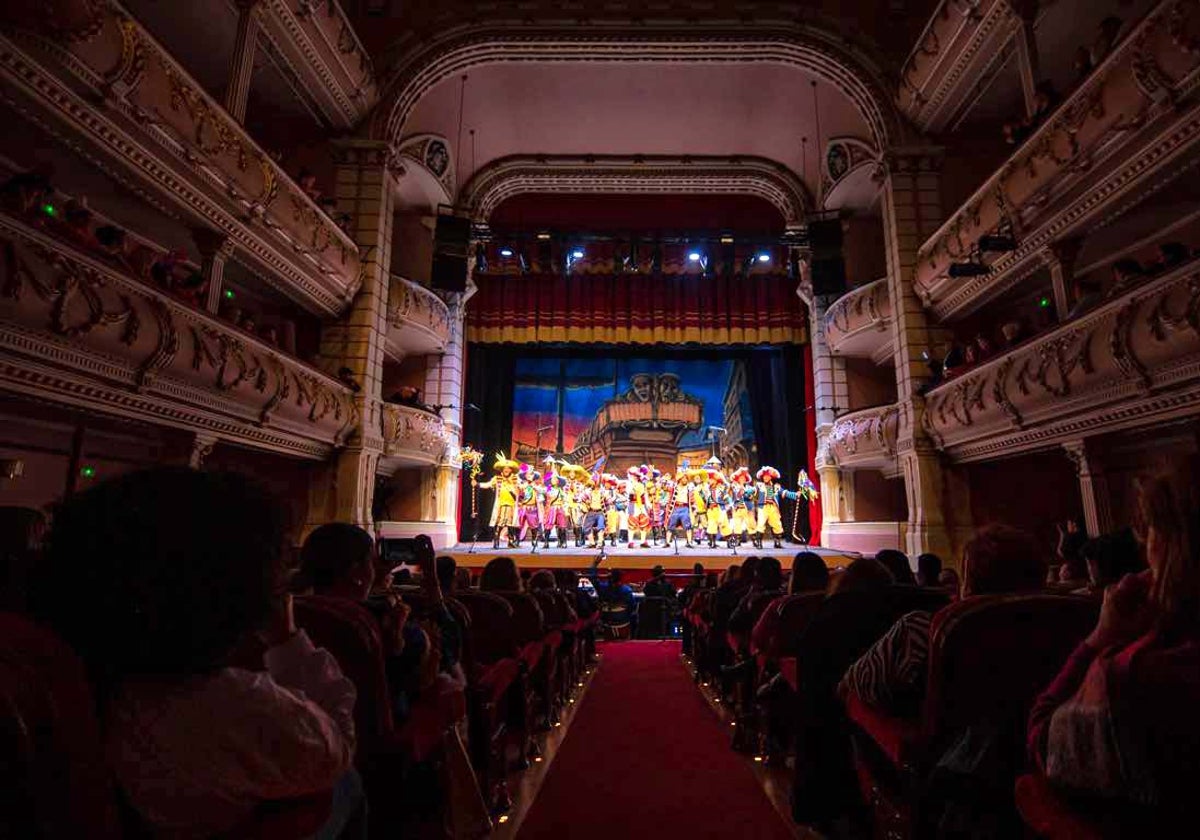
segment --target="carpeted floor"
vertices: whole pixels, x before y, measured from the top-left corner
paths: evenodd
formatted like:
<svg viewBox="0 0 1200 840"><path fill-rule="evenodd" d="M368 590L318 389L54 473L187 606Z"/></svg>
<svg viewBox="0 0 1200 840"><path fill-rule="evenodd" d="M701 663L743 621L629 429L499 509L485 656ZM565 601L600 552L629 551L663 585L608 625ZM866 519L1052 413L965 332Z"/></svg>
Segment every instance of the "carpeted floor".
<svg viewBox="0 0 1200 840"><path fill-rule="evenodd" d="M620 838L654 838L658 840L712 838L790 838L795 835L773 807L744 758L730 750L728 733L705 703L680 660L678 641L613 643L602 646L603 658L567 736L517 836L522 840L549 838L613 840Z"/></svg>

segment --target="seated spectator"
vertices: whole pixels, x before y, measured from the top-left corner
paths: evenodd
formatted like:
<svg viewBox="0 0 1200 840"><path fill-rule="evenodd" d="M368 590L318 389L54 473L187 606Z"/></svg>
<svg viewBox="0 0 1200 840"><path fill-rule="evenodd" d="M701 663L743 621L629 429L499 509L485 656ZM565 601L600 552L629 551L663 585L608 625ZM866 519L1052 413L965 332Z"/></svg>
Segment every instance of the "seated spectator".
<svg viewBox="0 0 1200 840"><path fill-rule="evenodd" d="M934 587L939 585L938 580L942 570L942 561L938 555L930 553L921 553L917 559L916 584L923 587Z"/></svg>
<svg viewBox="0 0 1200 840"><path fill-rule="evenodd" d="M46 517L41 511L31 508L4 505L0 510L0 610L20 611L25 605L28 584L37 567L46 525Z"/></svg>
<svg viewBox="0 0 1200 840"><path fill-rule="evenodd" d="M327 651L315 648L305 633L296 629L281 556L285 533L282 512L242 475L171 468L127 474L70 497L57 509L33 603L34 612L79 652L100 694L109 759L124 797L155 836L210 836L224 833L248 818L264 802L336 791L328 836L335 836L362 805L361 787L352 771L355 690ZM266 649L259 671L231 665L235 649L253 640Z"/></svg>
<svg viewBox="0 0 1200 840"><path fill-rule="evenodd" d="M449 591L468 590L473 588L471 570L466 567L457 567L454 572L454 589Z"/></svg>
<svg viewBox="0 0 1200 840"><path fill-rule="evenodd" d="M978 333L975 338L974 343L978 360L982 361L992 357L994 350L991 341L982 333Z"/></svg>
<svg viewBox="0 0 1200 840"><path fill-rule="evenodd" d="M1153 275L1162 273L1180 265L1188 260L1189 256L1188 248L1180 242L1173 241L1160 244L1158 257L1147 267L1146 273Z"/></svg>
<svg viewBox="0 0 1200 840"><path fill-rule="evenodd" d="M122 229L112 225L98 227L94 233L101 253L131 271L133 270L127 258L127 233Z"/></svg>
<svg viewBox="0 0 1200 840"><path fill-rule="evenodd" d="M257 329L257 325L255 317L252 312L243 311L241 319L238 323L239 328L249 333L255 333Z"/></svg>
<svg viewBox="0 0 1200 840"><path fill-rule="evenodd" d="M469 570L464 567L460 568L454 558L448 555L441 555L436 558L436 573L439 585L444 595L452 595L457 588L470 588ZM463 587L459 574L461 572L466 572L466 583Z"/></svg>
<svg viewBox="0 0 1200 840"><path fill-rule="evenodd" d="M636 603L632 588L623 582L623 573L618 569L610 570L607 580L597 580L597 568L600 560L596 559L589 570L588 576L594 584L603 620L606 624L618 626L628 624L636 633Z"/></svg>
<svg viewBox="0 0 1200 840"><path fill-rule="evenodd" d="M1114 16L1108 16L1099 23L1097 36L1092 45L1090 52L1091 65L1094 67L1099 65L1110 52L1115 45L1122 26L1121 18Z"/></svg>
<svg viewBox="0 0 1200 840"><path fill-rule="evenodd" d="M789 596L810 593L824 592L829 585L829 571L821 557L813 552L806 551L797 553L793 559L791 576L786 593L772 600L760 616L751 633L751 649L763 652L770 656L775 655L781 631L779 609L782 604Z"/></svg>
<svg viewBox="0 0 1200 840"><path fill-rule="evenodd" d="M361 386L351 368L343 366L338 369L336 377L342 384L349 388L352 392L356 393L361 390Z"/></svg>
<svg viewBox="0 0 1200 840"><path fill-rule="evenodd" d="M907 555L900 551L893 549L883 549L876 553L875 559L888 569L897 584L906 585L916 585L917 581L912 571Z"/></svg>
<svg viewBox="0 0 1200 840"><path fill-rule="evenodd" d="M830 596L846 592L874 590L892 585L897 581L887 567L874 558L860 556L832 578L828 591Z"/></svg>
<svg viewBox="0 0 1200 840"><path fill-rule="evenodd" d="M1200 707L1200 503L1195 485L1196 464L1191 462L1139 483L1134 518L1149 570L1127 575L1105 591L1098 623L1033 706L1028 725L1028 757L1054 784L1070 791L1146 806L1162 817L1164 826L1194 811L1196 767L1200 766L1200 729L1195 710Z"/></svg>
<svg viewBox="0 0 1200 840"><path fill-rule="evenodd" d="M643 586L643 592L646 597L660 597L674 600L677 594L675 588L666 577L665 570L662 565L655 565L651 572L651 579Z"/></svg>
<svg viewBox="0 0 1200 840"><path fill-rule="evenodd" d="M1085 46L1079 46L1075 52L1073 60L1073 68L1075 75L1076 83L1081 83L1091 72L1093 68L1093 64L1089 48Z"/></svg>
<svg viewBox="0 0 1200 840"><path fill-rule="evenodd" d="M867 703L892 711L911 712L923 696L933 613L915 610L903 616L892 628L846 671L838 690L844 695L854 693ZM960 598L978 595L1038 591L1041 587L1046 568L1035 542L1022 532L1001 525L980 530L964 547L962 561L963 574Z"/></svg>
<svg viewBox="0 0 1200 840"><path fill-rule="evenodd" d="M1146 569L1140 555L1140 549L1135 535L1131 529L1126 529L1090 540L1084 544L1080 551L1080 556L1087 569L1088 585L1076 592L1080 594L1101 595L1107 587L1118 582L1127 574L1138 574Z"/></svg>
<svg viewBox="0 0 1200 840"><path fill-rule="evenodd" d="M943 359L942 366L944 371L947 376L952 375L962 368L967 364L964 348L957 343L953 343Z"/></svg>
<svg viewBox="0 0 1200 840"><path fill-rule="evenodd" d="M318 201L318 205L323 212L332 219L335 218L337 211L337 203L335 198L331 197L323 197Z"/></svg>
<svg viewBox="0 0 1200 840"><path fill-rule="evenodd" d="M1057 582L1064 583L1081 582L1086 579L1086 568L1079 552L1087 541L1087 536L1076 518L1069 518L1064 522L1056 524L1058 535L1056 554L1058 562Z"/></svg>
<svg viewBox="0 0 1200 840"><path fill-rule="evenodd" d="M1060 96L1050 80L1042 80L1035 85L1034 107L1030 122L1031 128L1040 125L1051 113L1061 100Z"/></svg>
<svg viewBox="0 0 1200 840"><path fill-rule="evenodd" d="M959 575L953 568L943 568L937 577L937 586L944 589L951 591L956 598L961 586Z"/></svg>
<svg viewBox="0 0 1200 840"><path fill-rule="evenodd" d="M511 557L503 556L498 556L489 561L485 566L480 576L479 587L482 591L495 592L510 592L523 591L522 579L515 562Z"/></svg>
<svg viewBox="0 0 1200 840"><path fill-rule="evenodd" d="M1073 284L1073 296L1075 301L1067 315L1067 320L1078 318L1101 303L1103 299L1100 285L1094 281L1086 278L1076 278Z"/></svg>
<svg viewBox="0 0 1200 840"><path fill-rule="evenodd" d="M1114 296L1122 294L1142 281L1145 276L1145 272L1140 264L1136 260L1126 258L1115 261L1111 270L1113 282L1109 295Z"/></svg>
<svg viewBox="0 0 1200 840"><path fill-rule="evenodd" d="M755 583L730 616L727 631L738 639L740 647L745 647L749 641L749 636L768 606L783 595L783 583L781 565L776 557L770 555L759 558L755 573Z"/></svg>
<svg viewBox="0 0 1200 840"><path fill-rule="evenodd" d="M13 175L0 188L0 199L6 208L17 214L28 214L41 209L42 205L52 198L53 188L47 174L35 171L29 171Z"/></svg>
<svg viewBox="0 0 1200 840"><path fill-rule="evenodd" d="M299 173L297 178L297 182L301 189L309 198L315 202L319 201L321 196L321 191L317 184L317 179L315 174L303 167Z"/></svg>
<svg viewBox="0 0 1200 840"><path fill-rule="evenodd" d="M259 329L259 337L266 343L272 346L278 346L278 335L277 328L273 325L265 325Z"/></svg>
<svg viewBox="0 0 1200 840"><path fill-rule="evenodd" d="M64 224L63 231L68 237L81 246L92 250L96 249L98 245L92 231L93 214L88 208L85 200L78 200L71 199L67 204L64 210L63 217Z"/></svg>
<svg viewBox="0 0 1200 840"><path fill-rule="evenodd" d="M1005 347L1012 347L1019 343L1024 338L1025 325L1019 320L1005 322L1001 327L1001 333Z"/></svg>

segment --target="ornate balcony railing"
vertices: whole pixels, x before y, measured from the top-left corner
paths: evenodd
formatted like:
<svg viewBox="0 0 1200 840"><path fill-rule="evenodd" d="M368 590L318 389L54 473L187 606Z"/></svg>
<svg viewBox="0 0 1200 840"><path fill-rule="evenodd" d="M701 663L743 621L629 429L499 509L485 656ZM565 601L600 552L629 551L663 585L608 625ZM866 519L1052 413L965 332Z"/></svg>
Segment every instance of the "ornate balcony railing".
<svg viewBox="0 0 1200 840"><path fill-rule="evenodd" d="M839 467L851 469L879 469L887 473L894 473L897 468L896 451L899 417L899 411L895 404L870 408L846 414L836 420L829 434L828 450Z"/></svg>
<svg viewBox="0 0 1200 840"><path fill-rule="evenodd" d="M957 114L978 84L1004 57L1003 47L1020 25L1020 19L1009 0L941 0L920 38L902 67L898 100L901 108L916 125L926 132L939 132Z"/></svg>
<svg viewBox="0 0 1200 840"><path fill-rule="evenodd" d="M345 129L352 129L367 115L377 100L377 90L372 62L337 0L266 0L262 19L263 28L281 56L308 81L307 92L317 103L331 123Z"/></svg>
<svg viewBox="0 0 1200 840"><path fill-rule="evenodd" d="M1013 274L1012 267L1036 257L1044 247L1116 201L1128 200L1129 192L1168 165L1200 138L1196 104L1186 102L1200 81L1200 7L1191 0L1162 0L1125 36L1083 82L921 248L916 273L916 291L940 318L964 312L991 296ZM981 236L1007 228L1012 227L1018 247L992 261L992 275L953 281L947 276L950 264L970 258Z"/></svg>
<svg viewBox="0 0 1200 840"><path fill-rule="evenodd" d="M286 355L255 337L136 279L96 257L90 256L10 215L0 213L0 387L116 415L205 432L246 445L323 459L356 427L359 413L349 389L320 371Z"/></svg>
<svg viewBox="0 0 1200 840"><path fill-rule="evenodd" d="M891 332L892 308L886 277L852 290L840 298L826 311L824 318L825 337L830 352L836 355L854 357L869 357L880 363L891 356Z"/></svg>
<svg viewBox="0 0 1200 840"><path fill-rule="evenodd" d="M441 418L436 414L418 409L385 402L382 416L385 459L393 459L395 464L405 466L437 465L453 455L457 449L450 437Z"/></svg>
<svg viewBox="0 0 1200 840"><path fill-rule="evenodd" d="M388 320L387 351L395 358L444 352L451 333L450 310L446 303L431 290L412 281L397 275L392 275L388 303Z"/></svg>
<svg viewBox="0 0 1200 840"><path fill-rule="evenodd" d="M1111 300L1096 309L971 370L928 392L922 424L938 445L956 460L975 460L1052 445L1064 439L1101 431L1130 427L1200 412L1200 263L1192 262Z"/></svg>
<svg viewBox="0 0 1200 840"><path fill-rule="evenodd" d="M17 29L16 41L0 36L0 84L19 96L19 108L72 134L103 167L112 163L129 176L150 186L160 200L173 204L197 224L215 227L230 236L235 245L235 257L244 261L285 294L319 313L340 315L359 286L359 253L354 243L151 36L135 19L112 1L84 5L76 27L64 29L48 11L44 19L7 21L4 34ZM73 0L57 0L56 6L72 4Z"/></svg>

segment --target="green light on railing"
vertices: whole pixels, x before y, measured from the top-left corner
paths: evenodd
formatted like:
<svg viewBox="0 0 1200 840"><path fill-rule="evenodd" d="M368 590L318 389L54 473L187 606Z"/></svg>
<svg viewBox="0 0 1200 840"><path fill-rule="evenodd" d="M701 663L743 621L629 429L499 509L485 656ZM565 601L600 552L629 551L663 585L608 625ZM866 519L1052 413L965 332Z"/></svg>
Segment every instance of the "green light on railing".
<svg viewBox="0 0 1200 840"><path fill-rule="evenodd" d="M224 299L231 300L235 298L235 292L231 289L225 289L223 293Z"/></svg>
<svg viewBox="0 0 1200 840"><path fill-rule="evenodd" d="M80 468L80 473L81 477L90 479L96 477L96 470L94 466L87 465Z"/></svg>
<svg viewBox="0 0 1200 840"><path fill-rule="evenodd" d="M54 216L57 214L57 210L56 206L51 203L47 203L42 205L41 209L44 214L48 216Z"/></svg>
<svg viewBox="0 0 1200 840"><path fill-rule="evenodd" d="M1049 308L1051 304L1050 298L1046 297L1041 297L1038 303L1041 308Z"/></svg>

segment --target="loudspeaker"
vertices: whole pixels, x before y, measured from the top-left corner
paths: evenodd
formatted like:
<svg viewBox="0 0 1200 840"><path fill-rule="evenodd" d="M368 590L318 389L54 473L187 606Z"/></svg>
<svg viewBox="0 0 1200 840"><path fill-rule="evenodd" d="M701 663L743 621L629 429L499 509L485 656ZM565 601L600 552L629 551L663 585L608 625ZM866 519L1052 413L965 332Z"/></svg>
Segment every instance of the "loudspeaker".
<svg viewBox="0 0 1200 840"><path fill-rule="evenodd" d="M841 219L814 220L808 223L808 237L810 247L815 258L828 257L841 254L843 243Z"/></svg>
<svg viewBox="0 0 1200 840"><path fill-rule="evenodd" d="M440 214L437 217L434 239L434 252L431 271L431 288L454 292L462 292L466 290L468 262L468 253L471 225L469 217Z"/></svg>
<svg viewBox="0 0 1200 840"><path fill-rule="evenodd" d="M811 278L814 296L840 296L847 291L845 268L843 260L840 254L833 257L813 258L811 268Z"/></svg>

